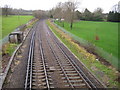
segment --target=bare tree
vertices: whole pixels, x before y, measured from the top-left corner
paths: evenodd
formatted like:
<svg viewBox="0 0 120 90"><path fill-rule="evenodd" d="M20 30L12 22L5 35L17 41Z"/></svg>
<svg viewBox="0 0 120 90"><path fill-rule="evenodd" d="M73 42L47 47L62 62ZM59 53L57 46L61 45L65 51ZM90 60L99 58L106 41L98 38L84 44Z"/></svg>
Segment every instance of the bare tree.
<svg viewBox="0 0 120 90"><path fill-rule="evenodd" d="M55 9L54 10L54 18L58 18L60 21L63 17L63 3L59 2Z"/></svg>
<svg viewBox="0 0 120 90"><path fill-rule="evenodd" d="M118 13L120 13L120 0L118 3Z"/></svg>
<svg viewBox="0 0 120 90"><path fill-rule="evenodd" d="M35 10L33 13L34 16L39 19L42 19L47 17L47 15L46 11L40 10Z"/></svg>
<svg viewBox="0 0 120 90"><path fill-rule="evenodd" d="M52 14L54 18L58 18L61 22L61 18L63 21L64 19L69 22L70 22L70 27L72 30L73 26L74 17L75 15L74 16L75 12L75 11L78 7L79 2L78 2L75 0L70 0L70 1L63 3L59 2L58 4L54 9L50 10L49 14L50 13L51 16ZM64 27L64 22L63 25Z"/></svg>
<svg viewBox="0 0 120 90"><path fill-rule="evenodd" d="M104 11L103 10L102 8L98 8L96 9L95 9L94 13L100 14Z"/></svg>
<svg viewBox="0 0 120 90"><path fill-rule="evenodd" d="M76 20L80 20L80 19L82 15L82 13L81 12L77 10L74 15L74 19Z"/></svg>
<svg viewBox="0 0 120 90"><path fill-rule="evenodd" d="M55 18L53 17L54 15L54 9L53 7L50 11L49 9L48 16L51 18Z"/></svg>
<svg viewBox="0 0 120 90"><path fill-rule="evenodd" d="M92 19L92 13L86 8L82 14L82 19L84 20L88 20L88 21Z"/></svg>
<svg viewBox="0 0 120 90"><path fill-rule="evenodd" d="M103 13L103 9L102 8L99 8L95 9L95 11L93 13L94 18L97 20L103 20L103 16L104 18Z"/></svg>
<svg viewBox="0 0 120 90"><path fill-rule="evenodd" d="M69 1L64 3L65 11L66 11L65 14L65 18L69 23L70 21L70 27L72 30L73 26L74 16L75 11L78 7L78 3L79 4L77 1L73 0L71 1Z"/></svg>
<svg viewBox="0 0 120 90"><path fill-rule="evenodd" d="M7 5L5 5L2 9L2 11L3 15L8 16L10 14L10 10L11 10L9 6Z"/></svg>

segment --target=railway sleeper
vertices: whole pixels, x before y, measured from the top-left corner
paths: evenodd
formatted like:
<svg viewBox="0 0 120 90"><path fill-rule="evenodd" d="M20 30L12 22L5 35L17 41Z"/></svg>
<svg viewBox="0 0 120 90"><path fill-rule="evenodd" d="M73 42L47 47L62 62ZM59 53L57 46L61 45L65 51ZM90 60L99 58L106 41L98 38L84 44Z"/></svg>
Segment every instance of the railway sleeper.
<svg viewBox="0 0 120 90"><path fill-rule="evenodd" d="M80 83L84 81L82 80L70 80L69 82L73 83ZM67 80L62 81L64 82L68 82Z"/></svg>
<svg viewBox="0 0 120 90"><path fill-rule="evenodd" d="M50 75L54 72L47 72L48 75Z"/></svg>
<svg viewBox="0 0 120 90"><path fill-rule="evenodd" d="M42 79L40 78L45 78L45 76L33 76L33 78Z"/></svg>
<svg viewBox="0 0 120 90"><path fill-rule="evenodd" d="M59 71L63 71L62 70L61 68L59 68L55 70Z"/></svg>
<svg viewBox="0 0 120 90"><path fill-rule="evenodd" d="M69 84L65 84L64 86L69 88L71 86Z"/></svg>
<svg viewBox="0 0 120 90"><path fill-rule="evenodd" d="M73 68L73 66L69 65L70 66L66 65L68 66L62 66L65 68Z"/></svg>
<svg viewBox="0 0 120 90"><path fill-rule="evenodd" d="M70 73L66 75L70 76L78 76L78 74L76 73Z"/></svg>
<svg viewBox="0 0 120 90"><path fill-rule="evenodd" d="M68 78L73 80L74 79L80 79L80 77L70 77ZM66 77L61 77L61 79L66 79Z"/></svg>
<svg viewBox="0 0 120 90"><path fill-rule="evenodd" d="M64 69L67 71L76 71L73 69Z"/></svg>
<svg viewBox="0 0 120 90"><path fill-rule="evenodd" d="M83 84L71 84L76 88L86 88L87 87L86 84L82 83ZM65 84L64 86L70 88L70 85L69 84Z"/></svg>
<svg viewBox="0 0 120 90"><path fill-rule="evenodd" d="M52 79L50 78L47 79L50 81L52 81Z"/></svg>
<svg viewBox="0 0 120 90"><path fill-rule="evenodd" d="M64 76L64 74L62 73L59 75Z"/></svg>
<svg viewBox="0 0 120 90"><path fill-rule="evenodd" d="M34 82L33 81L32 86L38 86L36 87L45 86L47 84L43 85L45 84L42 84L46 82Z"/></svg>
<svg viewBox="0 0 120 90"><path fill-rule="evenodd" d="M46 80L44 79L34 79L31 81L36 82L44 82Z"/></svg>
<svg viewBox="0 0 120 90"><path fill-rule="evenodd" d="M42 70L33 70L33 74L35 72L44 72L43 68Z"/></svg>
<svg viewBox="0 0 120 90"><path fill-rule="evenodd" d="M50 86L50 88L56 88L54 86Z"/></svg>
<svg viewBox="0 0 120 90"><path fill-rule="evenodd" d="M73 84L74 87L85 87L87 85L83 83L80 84Z"/></svg>
<svg viewBox="0 0 120 90"><path fill-rule="evenodd" d="M61 77L62 80L66 80L66 77Z"/></svg>
<svg viewBox="0 0 120 90"><path fill-rule="evenodd" d="M50 74L48 77L49 78L51 78Z"/></svg>
<svg viewBox="0 0 120 90"><path fill-rule="evenodd" d="M74 77L69 77L69 79L80 79L80 77L78 76Z"/></svg>
<svg viewBox="0 0 120 90"><path fill-rule="evenodd" d="M33 71L38 70L43 70L43 67L39 67L41 66L37 67L33 67Z"/></svg>
<svg viewBox="0 0 120 90"><path fill-rule="evenodd" d="M31 74L36 75L44 75L43 71L42 73L36 72Z"/></svg>
<svg viewBox="0 0 120 90"><path fill-rule="evenodd" d="M33 62L33 66L38 65L43 65L43 63L41 62Z"/></svg>
<svg viewBox="0 0 120 90"><path fill-rule="evenodd" d="M71 63L70 62L60 61L62 62L61 65L66 66L71 66Z"/></svg>
<svg viewBox="0 0 120 90"><path fill-rule="evenodd" d="M32 90L34 90L35 88L35 90L39 88L41 89L39 90L42 90L43 88L43 90L47 88L47 86L32 86Z"/></svg>
<svg viewBox="0 0 120 90"><path fill-rule="evenodd" d="M76 73L76 71L65 71L68 73Z"/></svg>
<svg viewBox="0 0 120 90"><path fill-rule="evenodd" d="M70 76L78 76L78 74L76 73L70 73L66 75ZM59 75L64 76L64 74L62 73Z"/></svg>
<svg viewBox="0 0 120 90"><path fill-rule="evenodd" d="M43 65L37 64L32 66L35 68L39 68L44 66Z"/></svg>

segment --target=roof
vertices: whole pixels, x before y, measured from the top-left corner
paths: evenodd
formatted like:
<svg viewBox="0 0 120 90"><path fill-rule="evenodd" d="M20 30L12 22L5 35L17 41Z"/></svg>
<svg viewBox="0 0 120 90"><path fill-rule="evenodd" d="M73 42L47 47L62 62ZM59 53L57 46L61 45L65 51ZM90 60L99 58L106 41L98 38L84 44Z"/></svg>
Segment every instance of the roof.
<svg viewBox="0 0 120 90"><path fill-rule="evenodd" d="M10 35L14 35L19 34L23 34L23 32L21 31L16 31L9 34Z"/></svg>

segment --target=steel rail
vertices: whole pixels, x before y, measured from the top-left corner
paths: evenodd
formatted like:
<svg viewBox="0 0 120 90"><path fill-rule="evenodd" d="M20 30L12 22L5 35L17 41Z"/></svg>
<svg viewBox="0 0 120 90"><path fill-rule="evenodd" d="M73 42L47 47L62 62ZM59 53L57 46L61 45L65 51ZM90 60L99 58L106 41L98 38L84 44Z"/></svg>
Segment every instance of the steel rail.
<svg viewBox="0 0 120 90"><path fill-rule="evenodd" d="M91 81L84 73L80 68L78 65L76 65L76 63L73 61L73 59L70 58L70 56L63 50L60 45L56 42L62 52L65 55L66 58L68 58L69 61L74 68L82 78L87 83L87 85L89 85L91 88L96 88L97 89L97 87ZM77 68L79 68L79 71L78 70ZM89 84L88 84L88 81L89 81ZM78 67L76 68L76 67ZM72 61L72 62L71 61ZM80 71L80 72L79 71ZM86 78L86 79L85 79Z"/></svg>
<svg viewBox="0 0 120 90"><path fill-rule="evenodd" d="M45 76L46 83L47 85L47 89L50 90L50 87L48 77L46 68L44 55L43 51L42 44L41 34L39 34L39 42L40 46L39 47L41 54L42 58L41 56L43 64L43 65Z"/></svg>
<svg viewBox="0 0 120 90"><path fill-rule="evenodd" d="M76 71L78 72L79 75L82 77L82 78L86 83L91 88L97 89L97 87L93 83L84 73L80 68L78 65L76 65L76 63L73 61L73 59L70 58L70 56L61 47L58 42L55 40L55 37L52 37L52 35L51 35L52 38L53 38L54 41L58 47L60 51L61 50L65 57L68 58L69 61ZM78 70L80 70L78 71ZM52 32L51 32L52 33ZM80 72L79 72L80 71Z"/></svg>
<svg viewBox="0 0 120 90"><path fill-rule="evenodd" d="M95 75L90 72L92 71L89 71L89 69L87 69L88 68L84 65L81 65L86 68L88 71L88 75L89 74L93 76L92 77L90 80L89 78L90 82L95 83L93 85L97 83L97 85L95 85L97 90L97 88L108 88L102 83L102 82L97 79ZM49 31L50 30L51 34L55 35L56 36L54 32L51 31L52 29L48 26ZM80 70L81 67L77 66L79 67L76 69ZM95 80L93 82L92 79L95 78ZM57 39L59 40L58 36ZM74 56L73 52L72 55ZM83 64L82 61L81 63ZM61 43L62 43L62 42L61 41ZM70 51L70 50L69 49L69 51ZM73 62L74 62L74 61L73 60ZM83 71L83 70L82 69L82 71ZM101 85L100 86L100 84L101 84ZM107 89L105 89L105 90L106 90Z"/></svg>
<svg viewBox="0 0 120 90"><path fill-rule="evenodd" d="M61 50L62 52L65 55L66 58L68 58L68 60L84 81L84 82L86 82L87 85L91 88L96 88L97 89L97 87L91 81L84 73L80 68L78 65L76 65L76 63L73 61L73 59L70 58L70 56L62 49L61 46L58 44L59 43L54 40L56 42L56 45L59 47L60 50ZM77 68L79 68L79 72ZM89 80L89 83L88 83ZM78 67L76 68L76 67ZM85 79L86 78L86 79Z"/></svg>
<svg viewBox="0 0 120 90"><path fill-rule="evenodd" d="M28 60L27 69L26 77L25 84L25 90L27 89L31 89L32 81L32 76L31 78L32 74L32 69L31 71L32 67L31 65L32 65L33 56L34 50L33 51L34 47L34 42L35 34L35 30L32 35L32 36L29 48ZM29 75L30 73L30 77Z"/></svg>
<svg viewBox="0 0 120 90"><path fill-rule="evenodd" d="M30 78L30 90L32 87L32 73L33 69L32 71L33 67L32 69L33 65L33 61L34 55L34 51L35 39L35 33L34 31L34 35L33 46L31 56L31 65Z"/></svg>
<svg viewBox="0 0 120 90"><path fill-rule="evenodd" d="M58 57L53 49L53 48L50 44L48 40L48 39L47 37L47 42L55 58L59 64L61 69L65 76L67 80L71 87L71 88L75 88L70 81L69 77L68 76L60 62Z"/></svg>

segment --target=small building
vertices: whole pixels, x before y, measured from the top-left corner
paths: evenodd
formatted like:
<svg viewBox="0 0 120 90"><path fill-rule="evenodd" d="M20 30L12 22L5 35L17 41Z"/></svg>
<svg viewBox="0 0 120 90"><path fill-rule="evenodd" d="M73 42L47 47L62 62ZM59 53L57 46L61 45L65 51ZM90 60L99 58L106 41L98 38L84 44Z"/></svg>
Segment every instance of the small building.
<svg viewBox="0 0 120 90"><path fill-rule="evenodd" d="M23 32L21 31L16 31L9 34L9 42L12 43L21 43L23 39Z"/></svg>

